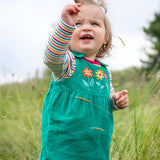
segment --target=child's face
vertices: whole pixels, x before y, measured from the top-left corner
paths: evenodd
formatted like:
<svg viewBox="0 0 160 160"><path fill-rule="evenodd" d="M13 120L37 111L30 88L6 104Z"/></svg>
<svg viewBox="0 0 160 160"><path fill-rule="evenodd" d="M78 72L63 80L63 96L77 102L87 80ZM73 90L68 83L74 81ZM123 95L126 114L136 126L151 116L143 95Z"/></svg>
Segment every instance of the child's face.
<svg viewBox="0 0 160 160"><path fill-rule="evenodd" d="M72 51L83 53L85 57L92 59L95 59L95 57L99 50L103 44L106 44L105 37L105 31L104 18L104 14L102 10L98 7L94 5L82 5L81 7L81 11L77 16L75 22L76 28L74 32L73 33L72 38L69 44Z"/></svg>

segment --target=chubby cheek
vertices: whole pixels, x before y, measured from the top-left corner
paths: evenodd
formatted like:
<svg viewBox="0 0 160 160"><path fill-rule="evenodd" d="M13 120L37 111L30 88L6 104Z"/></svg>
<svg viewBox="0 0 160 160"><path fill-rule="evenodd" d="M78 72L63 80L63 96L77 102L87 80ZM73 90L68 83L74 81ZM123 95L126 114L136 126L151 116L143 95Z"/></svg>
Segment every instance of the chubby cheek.
<svg viewBox="0 0 160 160"><path fill-rule="evenodd" d="M69 43L69 48L73 51L75 51L77 47L76 42L75 44L76 41L73 37Z"/></svg>
<svg viewBox="0 0 160 160"><path fill-rule="evenodd" d="M74 49L78 46L76 46L78 42L79 38L79 34L77 32L73 32L72 37L69 43L70 48L72 49L72 48Z"/></svg>
<svg viewBox="0 0 160 160"><path fill-rule="evenodd" d="M103 35L103 44L107 44L106 43L108 39L108 38L105 31L104 30L101 34Z"/></svg>

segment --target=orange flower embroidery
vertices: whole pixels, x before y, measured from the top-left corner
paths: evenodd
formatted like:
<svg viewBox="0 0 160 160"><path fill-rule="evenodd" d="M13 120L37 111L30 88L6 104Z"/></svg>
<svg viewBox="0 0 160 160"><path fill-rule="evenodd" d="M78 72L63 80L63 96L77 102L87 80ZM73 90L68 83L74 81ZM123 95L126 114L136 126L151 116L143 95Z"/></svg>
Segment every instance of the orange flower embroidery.
<svg viewBox="0 0 160 160"><path fill-rule="evenodd" d="M94 71L90 70L92 69L88 70L87 66L82 72L85 73L83 75L84 77L87 76L87 78L93 77L93 73L90 73Z"/></svg>
<svg viewBox="0 0 160 160"><path fill-rule="evenodd" d="M97 69L96 75L97 73L96 77L97 75L97 80L101 79L101 81L104 77L103 71L101 69L99 70Z"/></svg>

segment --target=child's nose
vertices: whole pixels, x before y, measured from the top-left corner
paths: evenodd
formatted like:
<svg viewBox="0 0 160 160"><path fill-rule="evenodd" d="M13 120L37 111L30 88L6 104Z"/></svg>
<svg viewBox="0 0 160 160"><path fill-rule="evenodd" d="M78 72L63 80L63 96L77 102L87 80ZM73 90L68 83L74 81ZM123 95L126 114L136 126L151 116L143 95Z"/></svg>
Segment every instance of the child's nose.
<svg viewBox="0 0 160 160"><path fill-rule="evenodd" d="M85 31L90 31L91 29L91 25L87 24L86 24L82 26L82 30Z"/></svg>

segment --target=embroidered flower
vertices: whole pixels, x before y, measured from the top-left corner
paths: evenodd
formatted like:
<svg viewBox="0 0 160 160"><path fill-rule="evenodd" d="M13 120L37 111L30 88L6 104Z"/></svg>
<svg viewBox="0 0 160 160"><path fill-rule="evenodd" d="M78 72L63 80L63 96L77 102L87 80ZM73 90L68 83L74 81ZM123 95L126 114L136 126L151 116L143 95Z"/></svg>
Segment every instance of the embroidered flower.
<svg viewBox="0 0 160 160"><path fill-rule="evenodd" d="M103 73L106 79L107 81L108 79L108 78L105 72Z"/></svg>
<svg viewBox="0 0 160 160"><path fill-rule="evenodd" d="M97 80L101 79L101 81L104 77L103 71L101 69L99 70L97 69L96 75L97 73L96 77L97 75Z"/></svg>
<svg viewBox="0 0 160 160"><path fill-rule="evenodd" d="M93 73L92 72L94 71L90 70L92 69L88 70L87 66L82 72L85 73L83 75L84 77L87 76L87 78L93 77Z"/></svg>

